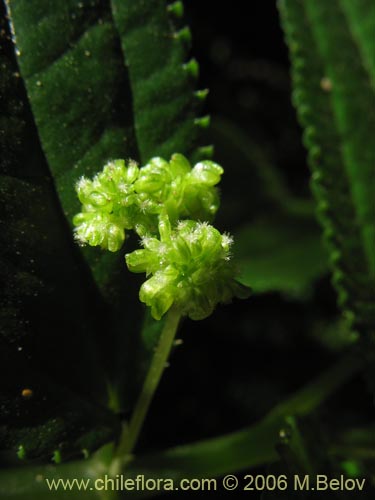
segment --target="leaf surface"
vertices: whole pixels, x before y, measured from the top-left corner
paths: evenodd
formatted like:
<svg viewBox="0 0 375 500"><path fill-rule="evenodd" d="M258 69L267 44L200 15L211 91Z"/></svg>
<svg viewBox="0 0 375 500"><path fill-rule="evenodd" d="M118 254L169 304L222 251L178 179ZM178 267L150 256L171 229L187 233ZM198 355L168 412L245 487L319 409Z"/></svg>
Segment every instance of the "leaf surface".
<svg viewBox="0 0 375 500"><path fill-rule="evenodd" d="M304 140L309 152L309 159L313 174L313 189L317 199L320 218L330 245L331 260L334 271L334 282L337 288L341 305L354 320L358 331L373 333L375 329L375 207L375 154L372 137L375 124L373 61L375 57L373 37L369 27L375 23L374 8L371 1L365 0L354 2L343 0L324 1L318 0L282 0L279 5L291 57L294 87L293 97L300 121L304 128Z"/></svg>
<svg viewBox="0 0 375 500"><path fill-rule="evenodd" d="M106 393L103 375L93 341L97 327L94 316L88 305L88 300L97 301L95 290L82 265L82 258L72 244L70 231L62 214L53 184L38 138L15 60L4 17L2 17L2 41L0 55L1 72L0 79L1 92L0 137L2 153L0 167L0 278L1 282L0 317L0 460L12 463L17 462L17 451L26 458L44 458L50 460L54 450L60 450L63 457L82 453L83 447L90 451L117 434L118 420L105 409Z"/></svg>
<svg viewBox="0 0 375 500"><path fill-rule="evenodd" d="M146 2L135 2L131 0L111 0L114 20L121 38L121 42L129 70L129 76L133 99L134 119L138 147L142 162L146 162L153 156L168 157L175 152L181 152L189 156L193 155L193 148L197 146L200 127L205 127L207 122L196 119L204 93L193 93L198 69L197 63L193 60L188 61L188 51L190 43L190 31L186 26L180 27L177 19L168 12L165 3L158 0L150 0Z"/></svg>
<svg viewBox="0 0 375 500"><path fill-rule="evenodd" d="M244 284L251 287L254 293L273 292L280 292L295 298L302 298L311 290L313 282L322 276L327 270L327 256L321 241L320 230L311 213L304 214L302 210L296 214L277 212L268 216L260 217L235 233L235 254L240 271L240 281Z"/></svg>

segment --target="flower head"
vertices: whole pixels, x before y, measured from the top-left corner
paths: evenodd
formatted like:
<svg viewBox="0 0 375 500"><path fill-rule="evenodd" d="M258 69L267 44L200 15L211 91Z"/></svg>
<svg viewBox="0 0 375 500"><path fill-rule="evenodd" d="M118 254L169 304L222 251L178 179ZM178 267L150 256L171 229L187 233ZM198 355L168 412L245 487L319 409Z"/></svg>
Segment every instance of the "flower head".
<svg viewBox="0 0 375 500"><path fill-rule="evenodd" d="M124 242L126 229L132 229L140 233L158 234L158 216L165 211L173 223L182 218L188 218L202 220L211 220L219 207L219 198L216 187L223 172L223 168L211 161L203 161L192 167L184 155L174 154L169 162L159 157L153 158L143 167L139 168L133 161L126 165L124 160L110 161L92 180L82 177L76 184L77 195L82 204L82 210L73 218L76 238L81 244L98 245L111 251L118 251Z"/></svg>
<svg viewBox="0 0 375 500"><path fill-rule="evenodd" d="M173 222L185 217L200 220L212 220L219 206L219 197L216 187L223 173L223 168L214 162L206 160L198 163L192 168L188 160L182 154L173 154L169 162L159 157L154 158L140 170L140 174L135 184L135 189L141 197L152 198L154 202L167 211L169 218Z"/></svg>
<svg viewBox="0 0 375 500"><path fill-rule="evenodd" d="M160 319L172 305L182 314L194 319L202 319L210 315L215 307L220 302L229 302L233 296L244 297L248 296L248 290L234 280L235 270L230 258L231 237L222 234L212 226L207 223L202 223L189 220L179 222L176 228L172 229L168 218L166 214L160 216L159 229L160 239L150 236L145 236L142 241L144 249L138 250L126 255L126 261L130 270L136 272L145 272L147 276L151 276L142 286L140 292L140 299L150 307L154 319Z"/></svg>
<svg viewBox="0 0 375 500"><path fill-rule="evenodd" d="M73 222L76 227L75 232L76 239L82 244L87 243L92 246L98 245L105 249L114 252L120 249L125 239L125 229L132 229L136 223L144 222L145 215L140 213L138 196L134 190L134 182L139 174L139 167L133 162L129 162L127 167L124 160L114 160L106 164L102 171L97 174L92 180L82 177L76 184L77 195L82 204L82 211L74 217Z"/></svg>

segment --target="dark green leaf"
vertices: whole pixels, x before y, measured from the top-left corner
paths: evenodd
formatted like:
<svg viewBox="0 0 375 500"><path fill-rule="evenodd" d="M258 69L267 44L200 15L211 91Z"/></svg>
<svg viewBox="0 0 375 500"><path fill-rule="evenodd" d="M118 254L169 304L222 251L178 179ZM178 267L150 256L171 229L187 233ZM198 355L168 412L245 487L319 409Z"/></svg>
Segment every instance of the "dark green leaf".
<svg viewBox="0 0 375 500"><path fill-rule="evenodd" d="M327 271L327 259L325 250L321 242L320 230L312 215L275 213L274 215L265 216L247 225L235 234L235 251L241 273L240 280L243 284L250 286L255 293L278 291L296 298L303 296L310 290L314 281Z"/></svg>
<svg viewBox="0 0 375 500"><path fill-rule="evenodd" d="M331 259L334 270L334 279L342 306L354 316L356 327L361 331L373 333L375 326L374 298L375 294L375 189L374 174L375 158L372 135L375 127L374 88L374 46L371 26L375 24L375 9L371 0L362 0L355 2L348 0L281 0L280 9L292 60L294 88L294 100L300 120L305 130L304 136L313 173L313 187L318 203L322 223L331 248Z"/></svg>
<svg viewBox="0 0 375 500"><path fill-rule="evenodd" d="M129 70L130 83L133 97L134 121L138 146L142 162L147 162L151 157L156 155L168 158L175 152L181 152L188 155L192 154L192 148L196 145L200 126L205 127L206 121L196 120L203 94L194 94L196 76L194 70L196 62L188 64L188 53L190 33L187 27L179 29L167 9L165 3L158 0L149 0L145 2L135 2L131 0L111 0L114 20L121 38L121 42Z"/></svg>
<svg viewBox="0 0 375 500"><path fill-rule="evenodd" d="M91 450L112 437L116 433L117 420L99 405L107 403L103 374L92 341L96 333L95 318L89 309L87 300L97 301L88 277L82 268L82 260L71 242L70 231L61 212L52 181L42 152L13 54L13 49L6 25L2 16L2 40L0 57L1 73L1 95L0 138L2 154L0 169L0 277L2 284L0 307L0 436L1 459L12 462L17 461L17 451L20 447L25 458L42 457L50 459L54 450L58 448L63 456L80 453L83 448Z"/></svg>
<svg viewBox="0 0 375 500"><path fill-rule="evenodd" d="M18 59L42 145L68 223L80 206L73 186L81 175L91 175L101 168L104 162L113 157L137 157L134 139L130 91L120 45L107 3L99 1L93 2L79 2L73 1L53 4L45 0L17 1L9 2L9 10L16 35ZM105 302L103 313L105 318L99 325L101 332L97 337L109 376L113 377L117 367L113 357L121 354L121 363L124 363L124 353L130 352L135 333L129 331L126 349L123 341L126 331L129 327L120 311L132 307L125 299L127 292L125 269L121 253L114 255L90 249L84 249L83 253ZM114 327L115 323L119 332L117 348ZM136 319L133 315L132 323L136 324Z"/></svg>

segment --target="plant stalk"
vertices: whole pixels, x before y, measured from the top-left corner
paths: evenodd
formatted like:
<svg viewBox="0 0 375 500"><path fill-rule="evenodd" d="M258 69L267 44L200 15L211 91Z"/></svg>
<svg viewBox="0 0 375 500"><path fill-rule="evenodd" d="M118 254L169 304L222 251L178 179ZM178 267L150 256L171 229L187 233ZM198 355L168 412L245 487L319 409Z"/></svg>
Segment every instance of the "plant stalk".
<svg viewBox="0 0 375 500"><path fill-rule="evenodd" d="M126 460L131 454L135 446L152 400L158 386L169 356L181 317L179 313L172 309L168 312L166 319L161 335L141 392L133 412L129 425L125 428L121 437L117 452L117 456Z"/></svg>

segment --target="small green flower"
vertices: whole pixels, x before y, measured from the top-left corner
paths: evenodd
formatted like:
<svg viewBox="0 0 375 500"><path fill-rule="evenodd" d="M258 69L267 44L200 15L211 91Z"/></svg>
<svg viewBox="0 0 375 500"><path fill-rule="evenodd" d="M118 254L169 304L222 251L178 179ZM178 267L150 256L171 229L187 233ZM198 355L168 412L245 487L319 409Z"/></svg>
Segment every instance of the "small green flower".
<svg viewBox="0 0 375 500"><path fill-rule="evenodd" d="M159 320L172 306L179 310L180 314L186 315L195 320L202 319L210 315L219 302L229 302L233 296L248 297L248 290L234 280L235 270L230 258L231 237L221 233L208 223L202 223L189 220L179 222L176 229L172 229L167 215L161 215L159 225L160 239L150 236L144 236L142 240L144 249L135 251L126 255L126 261L129 269L134 272L145 272L150 277L142 286L140 290L140 300L150 306L153 317Z"/></svg>
<svg viewBox="0 0 375 500"><path fill-rule="evenodd" d="M144 217L141 213L138 204L138 196L134 191L134 181L138 178L139 168L133 161L126 167L124 160L115 160L108 163L92 180L82 177L76 185L78 197L82 204L82 211L74 217L73 222L76 227L75 232L76 239L82 244L87 243L92 246L99 246L110 251L114 252L120 249L125 239L125 229L133 229L135 223L140 223Z"/></svg>
<svg viewBox="0 0 375 500"><path fill-rule="evenodd" d="M76 225L75 233L75 237L78 242L82 244L88 243L91 246L99 246L112 252L118 251L121 247L125 238L125 233L122 222L117 219L111 214L105 212L101 213L93 212L81 212L75 216L74 221Z"/></svg>
<svg viewBox="0 0 375 500"><path fill-rule="evenodd" d="M212 220L219 206L219 198L216 186L219 182L224 169L214 162L206 160L198 163L192 169L188 160L182 154L174 154L169 162L159 157L154 158L140 170L140 174L135 184L135 189L143 199L151 199L162 208L166 210L171 221L175 222L179 219L187 217L191 219L204 220Z"/></svg>
<svg viewBox="0 0 375 500"><path fill-rule="evenodd" d="M90 206L108 212L112 212L134 203L136 198L134 191L134 182L137 178L139 174L139 168L134 162L130 162L127 168L124 160L114 160L106 164L101 172L96 175L92 181L83 177L77 183L76 188L79 199L84 206Z"/></svg>

